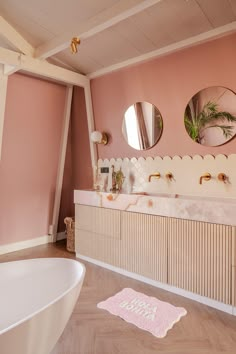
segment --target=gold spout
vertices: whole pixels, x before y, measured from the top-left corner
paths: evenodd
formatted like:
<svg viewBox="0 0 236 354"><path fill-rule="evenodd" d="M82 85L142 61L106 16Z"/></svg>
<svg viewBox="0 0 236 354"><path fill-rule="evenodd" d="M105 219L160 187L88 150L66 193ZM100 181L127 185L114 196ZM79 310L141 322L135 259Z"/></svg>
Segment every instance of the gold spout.
<svg viewBox="0 0 236 354"><path fill-rule="evenodd" d="M167 180L171 181L173 178L173 174L171 172L167 172L165 176Z"/></svg>
<svg viewBox="0 0 236 354"><path fill-rule="evenodd" d="M205 173L205 174L201 176L199 180L199 184L203 184L202 183L203 178L205 181L209 181L211 178L211 174L209 173Z"/></svg>
<svg viewBox="0 0 236 354"><path fill-rule="evenodd" d="M226 183L226 182L228 178L226 175L227 174L221 173L219 173L217 177L219 181L221 181L225 183Z"/></svg>
<svg viewBox="0 0 236 354"><path fill-rule="evenodd" d="M155 177L153 178L159 179L160 177L160 173L159 172L149 175L148 180L150 182L152 177Z"/></svg>

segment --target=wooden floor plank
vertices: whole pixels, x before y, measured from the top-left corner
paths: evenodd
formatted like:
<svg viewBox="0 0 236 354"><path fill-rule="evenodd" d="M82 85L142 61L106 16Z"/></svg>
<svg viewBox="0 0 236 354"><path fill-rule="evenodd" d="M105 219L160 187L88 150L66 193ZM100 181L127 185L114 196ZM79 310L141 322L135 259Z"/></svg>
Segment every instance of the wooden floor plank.
<svg viewBox="0 0 236 354"><path fill-rule="evenodd" d="M62 335L51 354L158 354L236 354L236 317L232 316L185 298L126 277L83 261L86 267L86 275L81 293L72 315ZM112 315L105 311L97 308L97 303L113 295L126 286L177 306L185 307L188 312L187 316L183 317L168 333L164 339L157 339L149 333L141 330L117 317ZM44 245L0 256L0 262L42 257L58 257L75 258L74 254L66 252L64 241L53 244Z"/></svg>

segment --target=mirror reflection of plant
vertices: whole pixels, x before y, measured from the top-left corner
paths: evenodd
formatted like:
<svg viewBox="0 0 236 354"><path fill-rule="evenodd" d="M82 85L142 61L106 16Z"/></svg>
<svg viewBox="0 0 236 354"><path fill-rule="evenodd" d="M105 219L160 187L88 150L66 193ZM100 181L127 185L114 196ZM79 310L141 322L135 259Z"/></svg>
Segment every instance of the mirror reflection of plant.
<svg viewBox="0 0 236 354"><path fill-rule="evenodd" d="M236 117L230 113L225 111L218 111L218 104L214 102L210 101L206 103L203 107L202 111L198 112L198 101L195 105L192 99L187 106L185 111L185 115L184 120L186 129L191 138L196 142L201 143L204 136L203 131L209 128L217 128L221 129L223 134L226 139L231 138L234 134L233 128L236 128L232 125L228 125L223 124L217 124L217 120L229 122L236 122Z"/></svg>

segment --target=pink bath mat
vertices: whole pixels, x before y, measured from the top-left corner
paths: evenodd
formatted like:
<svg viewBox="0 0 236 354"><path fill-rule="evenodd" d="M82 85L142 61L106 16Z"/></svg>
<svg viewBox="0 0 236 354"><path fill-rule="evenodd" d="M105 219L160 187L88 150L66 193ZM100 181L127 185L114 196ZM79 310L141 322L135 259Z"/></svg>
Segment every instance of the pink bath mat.
<svg viewBox="0 0 236 354"><path fill-rule="evenodd" d="M99 303L97 307L108 311L112 314L120 317L126 321L135 325L141 329L148 331L158 338L162 338L166 336L168 330L172 328L175 323L179 321L181 317L187 314L187 311L181 307L176 307L168 303L135 291L129 288L125 288L120 292L104 301Z"/></svg>

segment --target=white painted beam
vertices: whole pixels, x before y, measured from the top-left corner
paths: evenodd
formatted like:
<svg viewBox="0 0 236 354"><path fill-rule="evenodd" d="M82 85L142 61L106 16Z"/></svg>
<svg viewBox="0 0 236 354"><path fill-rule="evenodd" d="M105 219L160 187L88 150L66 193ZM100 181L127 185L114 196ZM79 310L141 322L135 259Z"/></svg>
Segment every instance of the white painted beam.
<svg viewBox="0 0 236 354"><path fill-rule="evenodd" d="M38 47L36 50L35 56L39 58L47 58L56 54L64 50L69 47L72 37L78 37L82 40L86 39L136 14L156 4L163 0L150 0L140 1L137 5L137 1L133 0L121 0L115 5L107 9L95 16L78 25L73 31L65 32L62 36L58 36Z"/></svg>
<svg viewBox="0 0 236 354"><path fill-rule="evenodd" d="M75 85L83 87L88 83L89 79L84 75L76 73L49 63L43 60L33 58L4 48L0 48L0 64L9 65L13 66L18 67L19 70L22 70L31 74L59 82L71 85Z"/></svg>
<svg viewBox="0 0 236 354"><path fill-rule="evenodd" d="M93 143L90 138L91 132L94 131L94 119L93 112L92 99L91 95L90 82L88 82L88 84L84 87L85 97L86 109L87 115L88 129L89 135L90 151L92 166L93 167L97 165L97 148L96 144Z"/></svg>
<svg viewBox="0 0 236 354"><path fill-rule="evenodd" d="M132 65L165 55L193 46L218 38L228 35L236 31L236 20L234 22L203 33L189 38L172 44L167 46L144 54L110 66L99 70L86 76L92 79L123 68Z"/></svg>
<svg viewBox="0 0 236 354"><path fill-rule="evenodd" d="M43 60L27 57L22 54L20 66L22 70L41 76L49 78L53 80L59 81L70 84L84 87L88 83L88 78L84 75L77 73L71 71L57 66L49 63Z"/></svg>
<svg viewBox="0 0 236 354"><path fill-rule="evenodd" d="M0 32L1 36L5 38L7 41L21 52L25 54L30 56L34 56L35 49L24 39L22 35L20 35L1 15L0 17Z"/></svg>
<svg viewBox="0 0 236 354"><path fill-rule="evenodd" d="M9 76L10 75L18 71L19 69L19 67L8 65L4 65L4 74Z"/></svg>
<svg viewBox="0 0 236 354"><path fill-rule="evenodd" d="M5 109L6 102L7 88L8 76L4 75L3 68L2 64L0 70L0 161L1 159L2 144L3 136L3 129L4 125Z"/></svg>
<svg viewBox="0 0 236 354"><path fill-rule="evenodd" d="M68 135L69 126L71 111L72 95L73 91L73 87L67 87L66 98L65 102L64 117L62 132L59 159L58 168L56 186L54 202L53 216L52 221L52 225L50 226L49 235L52 231L53 238L53 242L56 242L57 229L58 225L59 214L61 197L63 178L64 169L66 154Z"/></svg>

